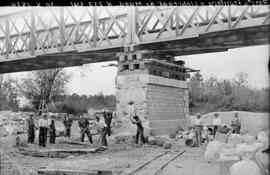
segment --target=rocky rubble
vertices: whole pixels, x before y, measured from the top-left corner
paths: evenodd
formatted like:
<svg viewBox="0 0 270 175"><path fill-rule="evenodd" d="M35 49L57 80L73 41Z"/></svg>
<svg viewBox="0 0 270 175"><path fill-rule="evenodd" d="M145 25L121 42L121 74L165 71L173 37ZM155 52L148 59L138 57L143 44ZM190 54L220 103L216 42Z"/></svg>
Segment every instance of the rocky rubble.
<svg viewBox="0 0 270 175"><path fill-rule="evenodd" d="M268 156L268 159L256 160L256 155L260 154L261 155L264 150L269 149L269 131L265 132L262 131L258 133L256 137L251 136L246 134L245 135L235 134L230 134L227 143L223 143L219 141L215 140L208 144L204 156L205 160L209 162L217 162L220 167L220 173L228 175L245 175L243 174L263 175L264 170L262 169L263 165L269 165L269 158L269 153L265 155ZM251 172L247 172L247 170L251 170L255 170Z"/></svg>
<svg viewBox="0 0 270 175"><path fill-rule="evenodd" d="M20 112L4 111L0 111L0 133L2 137L4 137L10 135L14 135L25 132L27 130L26 125L26 120L29 115L29 113L27 112Z"/></svg>

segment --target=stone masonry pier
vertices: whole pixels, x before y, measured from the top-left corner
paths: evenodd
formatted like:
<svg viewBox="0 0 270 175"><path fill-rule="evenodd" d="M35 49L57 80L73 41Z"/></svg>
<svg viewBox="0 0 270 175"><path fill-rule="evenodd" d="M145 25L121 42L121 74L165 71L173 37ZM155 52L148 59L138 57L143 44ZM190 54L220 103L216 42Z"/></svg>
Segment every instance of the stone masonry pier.
<svg viewBox="0 0 270 175"><path fill-rule="evenodd" d="M116 112L118 116L124 124L123 127L133 127L125 110L131 106L127 103L130 101L134 101L133 107L142 121L147 133L145 134L160 135L166 135L177 132L181 128L187 128L187 120L189 113L189 108L188 85L185 79L189 77L188 72L192 71L191 69L184 67L184 61L177 64L165 61L161 61L153 59L142 59L140 60L125 60L119 61L118 68L118 72L116 84L116 98L117 102L116 107Z"/></svg>

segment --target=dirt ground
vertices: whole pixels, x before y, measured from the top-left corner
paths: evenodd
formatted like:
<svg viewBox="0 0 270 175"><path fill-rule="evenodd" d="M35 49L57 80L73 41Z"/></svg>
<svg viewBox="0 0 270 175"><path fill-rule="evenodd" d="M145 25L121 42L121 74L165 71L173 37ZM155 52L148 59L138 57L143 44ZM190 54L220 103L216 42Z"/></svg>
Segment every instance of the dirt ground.
<svg viewBox="0 0 270 175"><path fill-rule="evenodd" d="M78 156L71 156L65 159L57 158L46 158L26 156L22 155L17 147L14 147L16 136L9 136L7 137L2 137L0 141L1 145L1 175L8 175L12 174L25 175L35 175L40 167L71 169L111 170L118 174L125 175L137 168L139 166L166 151L164 148L156 146L139 146L131 144L119 144L111 143L108 138L110 144L107 150L96 153L91 153ZM180 140L174 142L170 154L168 152L168 158L170 159L180 151L187 150L185 152L162 170L161 174L168 175L176 175L180 173L184 175L194 174L199 175L215 175L219 173L219 169L217 164L213 163L210 164L203 160L203 156L206 145L199 148L191 148L184 146L184 141ZM145 171L153 171L157 169L157 166L161 166L167 160L157 159L155 164L147 167ZM55 145L48 145L47 149L56 147L57 148L62 148L71 147L70 145L58 143L64 138L58 137ZM26 143L27 135L25 134L19 134L22 143ZM37 140L35 145L28 146L24 149L38 149ZM97 139L97 136L94 137L94 143ZM81 146L72 146L73 147L83 147Z"/></svg>
<svg viewBox="0 0 270 175"><path fill-rule="evenodd" d="M19 174L17 175L36 175L39 168L41 167L70 169L93 170L111 170L116 173L122 175L126 175L141 165L166 151L164 148L157 146L140 146L125 143L119 144L114 143L113 137L108 137L109 146L107 150L100 152L81 155L72 155L66 158L48 158L25 156L21 154L19 148L14 146L15 142L16 136L0 137L1 155L0 169L1 175ZM161 166L180 152L184 150L186 151L165 167L160 173L163 175L188 175L192 174L197 175L219 175L219 166L215 163L209 163L205 161L203 157L206 145L196 148L185 147L183 140L172 141L173 145L171 150L168 154L157 159L152 163L145 167L136 175L145 174L150 174L157 170ZM256 132L258 130L269 128L269 114L263 113L238 112L242 121L243 127L247 132L252 133ZM94 147L94 145L85 146L65 144L60 143L63 139L63 137L57 137L55 145L49 145L44 149L57 148L77 148ZM27 134L20 134L19 136L21 140L26 146L24 149L29 150L39 150L38 142L38 138L36 137L34 145L28 146L27 143ZM71 139L78 141L79 139L78 121L74 121L72 129ZM232 112L222 112L220 115L224 124L229 124L233 114ZM209 125L212 121L212 113L210 113L202 116ZM63 127L61 121L56 121L56 127ZM97 141L98 135L93 136L94 143ZM89 139L85 138L85 142L87 143Z"/></svg>

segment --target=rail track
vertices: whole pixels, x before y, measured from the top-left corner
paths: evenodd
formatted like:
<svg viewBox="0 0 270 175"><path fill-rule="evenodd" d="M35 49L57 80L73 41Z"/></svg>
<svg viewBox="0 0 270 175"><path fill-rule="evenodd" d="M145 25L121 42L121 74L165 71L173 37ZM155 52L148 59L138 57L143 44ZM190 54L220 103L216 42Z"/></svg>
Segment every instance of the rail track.
<svg viewBox="0 0 270 175"><path fill-rule="evenodd" d="M144 174L151 175L160 175L163 169L170 163L180 156L186 151L184 150L182 151L166 151L163 153L157 156L145 163L139 166L139 167L128 173L128 175L146 175Z"/></svg>

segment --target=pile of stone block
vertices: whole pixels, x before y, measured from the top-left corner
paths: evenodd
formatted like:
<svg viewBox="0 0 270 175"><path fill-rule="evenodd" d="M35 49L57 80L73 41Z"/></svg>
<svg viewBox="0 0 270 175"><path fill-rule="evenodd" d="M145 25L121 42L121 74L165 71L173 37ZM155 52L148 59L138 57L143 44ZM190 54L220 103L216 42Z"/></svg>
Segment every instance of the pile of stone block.
<svg viewBox="0 0 270 175"><path fill-rule="evenodd" d="M205 160L209 162L218 162L220 169L220 174L225 175L234 175L236 174L241 175L246 173L245 168L255 170L251 173L258 175L262 175L261 172L263 172L263 166L258 164L269 164L269 159L265 159L260 161L256 161L256 155L261 154L265 150L269 148L269 131L265 132L262 131L258 133L256 137L247 134L243 135L237 134L231 134L229 135L227 143L224 143L217 140L210 142L207 146L204 156ZM269 152L267 157L269 158Z"/></svg>
<svg viewBox="0 0 270 175"><path fill-rule="evenodd" d="M26 120L29 115L29 113L25 112L20 112L4 111L0 111L0 124L1 136L4 137L10 135L14 135L25 132L27 130L26 125Z"/></svg>

